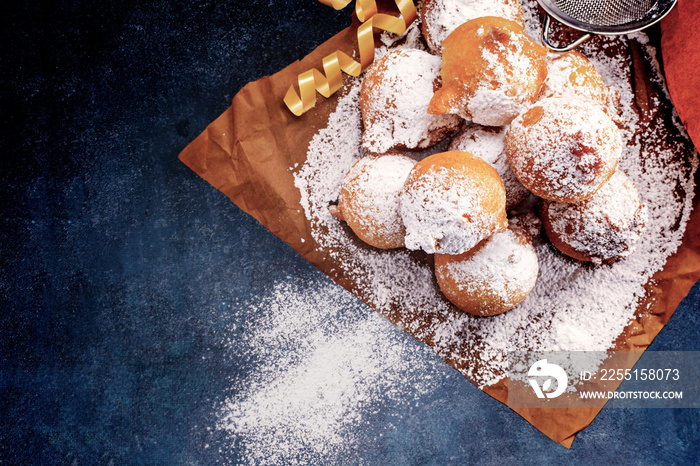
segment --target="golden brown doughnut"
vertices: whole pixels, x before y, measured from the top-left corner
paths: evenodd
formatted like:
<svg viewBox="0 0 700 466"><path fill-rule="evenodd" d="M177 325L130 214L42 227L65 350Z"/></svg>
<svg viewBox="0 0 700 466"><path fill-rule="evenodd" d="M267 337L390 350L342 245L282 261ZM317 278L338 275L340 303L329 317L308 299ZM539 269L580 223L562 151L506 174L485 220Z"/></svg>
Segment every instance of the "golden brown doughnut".
<svg viewBox="0 0 700 466"><path fill-rule="evenodd" d="M496 233L466 253L458 255L435 254L435 274L440 289L447 299L460 309L479 316L492 316L508 311L524 300L535 285L539 270L537 255L531 241L530 237L518 230L509 229L504 232Z"/></svg>
<svg viewBox="0 0 700 466"><path fill-rule="evenodd" d="M602 77L593 64L583 55L575 50L564 53L548 53L548 73L542 89L541 97L574 97L597 105L617 123L621 123L622 119L619 115L619 93L616 89L606 86Z"/></svg>
<svg viewBox="0 0 700 466"><path fill-rule="evenodd" d="M641 203L638 191L634 184L622 171L618 170L605 185L589 198L583 201L572 203L544 202L541 211L542 222L549 239L560 251L569 256L582 261L590 261L598 264L626 257L634 251L635 245L646 229L647 219L647 206Z"/></svg>
<svg viewBox="0 0 700 466"><path fill-rule="evenodd" d="M435 92L428 108L429 113L439 114L452 113L486 126L501 126L509 123L539 96L540 90L547 73L546 50L528 37L519 23L496 17L481 17L469 21L458 27L443 42L443 59L441 71L443 86Z"/></svg>
<svg viewBox="0 0 700 466"><path fill-rule="evenodd" d="M400 211L406 230L405 246L410 249L421 249L429 253L459 254L467 251L489 236L507 228L505 205L505 190L499 175L490 165L474 155L460 151L450 151L432 155L418 162L409 174L399 198Z"/></svg>
<svg viewBox="0 0 700 466"><path fill-rule="evenodd" d="M348 225L361 240L370 245L382 249L403 247L405 230L398 211L398 195L403 187L406 178L416 162L411 158L398 153L390 153L382 155L368 155L356 162L343 179L337 207L331 207L331 213L340 219L346 221Z"/></svg>
<svg viewBox="0 0 700 466"><path fill-rule="evenodd" d="M421 50L413 49L395 49L386 53L367 70L362 83L360 93L360 100L364 131L361 145L370 152L383 153L392 150L414 150L427 148L441 141L450 133L458 129L463 120L455 115L432 115L427 113L428 104L439 83L440 58Z"/></svg>
<svg viewBox="0 0 700 466"><path fill-rule="evenodd" d="M541 100L514 120L506 133L505 140L506 153L511 169L522 184L533 193L545 199L561 202L576 202L591 196L610 178L615 171L622 152L622 143L618 127L598 106L579 100L557 97Z"/></svg>

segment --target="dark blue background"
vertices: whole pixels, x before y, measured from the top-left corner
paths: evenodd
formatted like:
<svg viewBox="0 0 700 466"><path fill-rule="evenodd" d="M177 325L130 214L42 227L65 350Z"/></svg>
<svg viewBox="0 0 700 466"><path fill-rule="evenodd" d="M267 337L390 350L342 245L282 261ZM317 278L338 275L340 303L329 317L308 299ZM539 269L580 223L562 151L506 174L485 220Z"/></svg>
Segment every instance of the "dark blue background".
<svg viewBox="0 0 700 466"><path fill-rule="evenodd" d="M251 302L289 274L325 281L321 273L177 160L178 153L229 105L234 94L246 83L279 70L349 24L350 8L338 13L314 0L229 2L197 1L5 2L0 5L0 177L2 184L0 299L0 464L205 464L240 460L233 443L214 428L214 407L228 391L231 378L244 378L250 366L228 357L222 342L231 322L221 302ZM346 460L370 464L474 462L673 464L699 463L700 417L698 410L605 409L568 450L550 441L507 408L489 398L445 365L445 384L428 401L421 399L410 417L390 427L378 416L357 456ZM700 287L695 286L651 349L700 349ZM380 439L371 432L391 432ZM387 414L399 408L386 405Z"/></svg>

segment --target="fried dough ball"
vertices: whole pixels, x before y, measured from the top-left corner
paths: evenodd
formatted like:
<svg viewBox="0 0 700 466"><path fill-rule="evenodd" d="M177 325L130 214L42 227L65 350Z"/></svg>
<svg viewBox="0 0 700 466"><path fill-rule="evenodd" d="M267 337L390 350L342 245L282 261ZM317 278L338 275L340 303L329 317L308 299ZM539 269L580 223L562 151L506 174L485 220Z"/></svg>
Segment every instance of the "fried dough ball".
<svg viewBox="0 0 700 466"><path fill-rule="evenodd" d="M414 150L427 148L441 141L450 133L458 129L462 121L457 115L431 115L427 113L428 104L439 84L440 58L421 50L411 49L395 49L386 53L371 66L366 73L361 86L360 100L364 131L361 145L370 152L383 153L391 150Z"/></svg>
<svg viewBox="0 0 700 466"><path fill-rule="evenodd" d="M423 34L430 50L436 54L441 54L442 43L448 35L463 23L476 18L486 16L492 16L504 18L514 21L523 26L524 22L522 6L520 0L424 0L421 9L421 22Z"/></svg>
<svg viewBox="0 0 700 466"><path fill-rule="evenodd" d="M507 160L504 142L506 127L486 127L474 124L469 124L453 137L447 150L459 150L471 153L481 158L492 166L498 173L504 184L506 195L506 210L510 210L517 206L531 194L518 180L513 173Z"/></svg>
<svg viewBox="0 0 700 466"><path fill-rule="evenodd" d="M494 17L482 17L471 20L455 29L443 42L443 58L441 72L443 86L435 92L428 108L428 113L439 114L452 113L486 126L501 126L509 123L538 97L547 73L546 49L531 40L525 33L522 26L510 20Z"/></svg>
<svg viewBox="0 0 700 466"><path fill-rule="evenodd" d="M416 162L411 158L399 153L389 153L382 155L367 155L353 165L343 180L337 206L330 206L331 213L339 219L346 221L348 225L361 240L370 245L382 249L404 247L405 229L399 215L398 196L410 171Z"/></svg>
<svg viewBox="0 0 700 466"><path fill-rule="evenodd" d="M429 253L459 254L468 251L485 238L507 228L505 205L505 189L497 172L487 163L470 153L459 151L450 151L432 155L417 163L411 171L399 196L400 211L406 230L405 244L408 249L421 249Z"/></svg>
<svg viewBox="0 0 700 466"><path fill-rule="evenodd" d="M535 286L539 270L538 259L530 237L517 229L509 229L504 232L496 233L466 253L458 255L435 254L435 273L439 287L447 299L460 309L472 314L482 316L492 316L508 311L524 300Z"/></svg>
<svg viewBox="0 0 700 466"><path fill-rule="evenodd" d="M619 113L619 92L613 88L605 85L601 76L593 64L583 55L575 50L564 53L548 53L548 73L542 89L541 97L574 97L600 106L603 111L617 123L623 123Z"/></svg>
<svg viewBox="0 0 700 466"><path fill-rule="evenodd" d="M622 171L618 170L605 185L598 190L593 196L583 201L572 203L561 203L545 201L541 210L543 225L550 240L560 251L569 256L582 261L590 261L597 264L613 261L630 255L634 251L637 242L645 231L648 218L646 205L641 203L638 191L634 184Z"/></svg>
<svg viewBox="0 0 700 466"><path fill-rule="evenodd" d="M598 106L579 100L556 97L542 100L517 117L506 132L505 141L506 154L511 168L518 179L528 190L542 198L559 202L576 202L592 196L614 173L622 152L622 143L618 127Z"/></svg>

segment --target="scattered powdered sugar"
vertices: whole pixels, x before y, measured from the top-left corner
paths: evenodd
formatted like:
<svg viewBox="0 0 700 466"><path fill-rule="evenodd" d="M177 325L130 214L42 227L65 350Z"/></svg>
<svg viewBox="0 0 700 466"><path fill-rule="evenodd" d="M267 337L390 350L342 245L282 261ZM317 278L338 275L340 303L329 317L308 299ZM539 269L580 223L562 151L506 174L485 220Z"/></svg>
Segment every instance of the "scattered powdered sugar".
<svg viewBox="0 0 700 466"><path fill-rule="evenodd" d="M368 423L378 406L391 402L400 407L402 412L409 413L416 400L439 387L444 381L438 370L442 362L427 347L392 330L389 322L370 310L351 295L328 280L303 280L290 278L275 285L270 295L261 297L260 302L232 311L240 314L239 330L247 337L230 341L228 345L236 360L251 361L252 371L243 379L234 379L231 396L219 406L218 428L226 431L247 464L342 464L363 446L355 433Z"/></svg>
<svg viewBox="0 0 700 466"><path fill-rule="evenodd" d="M378 153L383 153L394 147L403 147L409 149L423 149L443 139L447 133L458 128L460 123L459 117L455 115L431 115L426 112L433 94L436 82L439 78L441 59L421 50L408 48L392 50L383 54L381 58L374 63L366 73L362 90L362 109L365 126L362 143L367 150Z"/></svg>
<svg viewBox="0 0 700 466"><path fill-rule="evenodd" d="M441 44L449 34L462 24L472 19L485 16L493 16L505 18L522 24L523 16L520 0L426 0L423 5L423 12L422 16L427 34L426 40L430 49L435 53L441 53Z"/></svg>
<svg viewBox="0 0 700 466"><path fill-rule="evenodd" d="M536 42L541 43L541 35L543 24L540 18L540 14L538 10L537 0L522 0L524 24L524 28L526 35Z"/></svg>
<svg viewBox="0 0 700 466"><path fill-rule="evenodd" d="M382 31L379 38L385 47L395 46L400 44L404 49L415 49L427 51L426 45L424 42L421 30L422 24L420 15L418 15L403 34L398 34L387 31ZM379 57L375 54L375 58ZM420 4L417 8L420 9Z"/></svg>
<svg viewBox="0 0 700 466"><path fill-rule="evenodd" d="M329 117L327 127L320 130L310 144L307 159L295 176L295 185L301 192L301 204L315 231L330 221L336 221L328 210L328 205L337 200L342 182L350 167L367 152L361 147L362 130L359 98L360 80L356 80L345 87L347 94L339 100L337 108Z"/></svg>
<svg viewBox="0 0 700 466"><path fill-rule="evenodd" d="M341 99L327 126L310 141L306 162L295 172L295 184L299 188L304 211L312 226L311 233L321 252L334 263L351 290L380 313L420 340L431 343L436 352L481 388L504 378L508 352L521 350L540 351L606 351L634 316L638 302L645 294L644 285L680 244L692 204L697 157L675 117L676 129L650 118L641 120L634 108L635 97L630 78L630 56L618 51L643 41L644 36L638 34L630 38L598 38L581 48L600 72L606 85L619 89L624 126L620 130L623 142L623 154L619 165L638 188L642 201L648 205L649 223L633 254L611 265L592 266L566 257L557 251L546 238L534 238L540 270L536 285L528 297L511 311L491 318L479 318L458 311L443 298L437 288L433 271L425 259L406 250L382 251L362 246L343 225L328 212L328 205L337 199L342 178L352 164L364 154L361 148L361 119L356 82ZM642 49L653 74L651 83L663 87L652 49ZM666 103L652 98L650 114L672 115L672 108ZM533 1L526 10L526 19L536 20Z"/></svg>

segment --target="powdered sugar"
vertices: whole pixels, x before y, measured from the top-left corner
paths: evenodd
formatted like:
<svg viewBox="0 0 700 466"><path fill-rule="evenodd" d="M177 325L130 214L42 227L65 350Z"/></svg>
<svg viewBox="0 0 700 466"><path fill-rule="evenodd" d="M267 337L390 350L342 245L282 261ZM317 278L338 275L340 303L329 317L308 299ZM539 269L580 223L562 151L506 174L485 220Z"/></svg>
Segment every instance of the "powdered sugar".
<svg viewBox="0 0 700 466"><path fill-rule="evenodd" d="M537 74L531 72L534 65L532 58L525 54L523 50L524 41L529 39L519 34L511 34L507 43L493 41L497 47L496 51L485 47L482 51L482 55L485 65L485 75L490 78L483 80L468 101L467 110L471 120L477 123L488 126L501 126L509 123L522 111L526 108L530 101L527 89L533 88L532 83Z"/></svg>
<svg viewBox="0 0 700 466"><path fill-rule="evenodd" d="M439 76L441 62L440 58L420 50L407 48L392 50L384 54L365 74L361 91L363 120L365 124L365 131L363 135L363 147L372 152L383 153L392 148L424 149L443 139L449 132L458 128L461 119L454 115L431 115L426 112Z"/></svg>
<svg viewBox="0 0 700 466"><path fill-rule="evenodd" d="M486 163L472 155L457 152L431 156L420 162L409 175L399 198L400 211L406 230L406 247L410 249L421 249L429 253L460 254L470 249L482 240L494 233L505 229L505 216L502 212L505 206L505 193L499 179L495 175L485 176L470 167L472 162ZM500 202L500 210L494 211L488 208Z"/></svg>
<svg viewBox="0 0 700 466"><path fill-rule="evenodd" d="M447 150L459 150L471 153L481 158L492 166L497 172L503 181L506 191L506 209L510 210L515 207L528 197L530 193L517 179L510 168L505 152L504 138L507 127L486 127L470 124L452 138Z"/></svg>
<svg viewBox="0 0 700 466"><path fill-rule="evenodd" d="M409 413L415 398L430 393L442 380L437 368L441 362L426 347L392 332L390 324L329 280L310 281L287 278L286 282L277 284L269 295L260 297L260 302L231 309L232 314L239 313L248 338L229 342L230 351L240 359L255 362L253 372L246 377L247 385L235 384L231 394L219 408L219 427L227 432L248 464L310 464L322 462L343 463L360 447L358 438L350 434L366 425L377 404L392 401ZM410 387L411 397L398 388Z"/></svg>
<svg viewBox="0 0 700 466"><path fill-rule="evenodd" d="M463 260L449 261L442 272L436 268L436 274L449 275L456 284L459 291L471 295L485 294L495 297L499 304L506 308L512 307L517 303L516 298L526 294L534 287L538 274L538 265L536 252L530 244L520 240L511 229L504 232L495 234L486 240L474 254Z"/></svg>
<svg viewBox="0 0 700 466"><path fill-rule="evenodd" d="M404 243L405 230L399 212L399 194L403 187L405 180L415 163L414 159L398 154L387 154L380 156L366 156L353 165L344 179L339 199L338 208L339 214L362 240L376 247L385 248L401 247Z"/></svg>
<svg viewBox="0 0 700 466"><path fill-rule="evenodd" d="M635 253L615 264L592 267L563 256L544 238L534 238L541 273L534 289L524 301L507 313L490 318L477 318L457 311L439 295L431 267L420 257L401 249L389 252L371 250L358 245L328 212L327 205L336 199L343 174L361 154L359 133L360 118L356 92L352 89L340 102L328 125L310 143L306 162L295 175L307 217L314 226L311 232L321 251L338 264L352 291L402 328L423 341L430 342L441 357L448 360L479 386L491 385L504 376L508 351L523 350L607 350L633 317L639 299L645 294L643 286L679 245L689 213L693 190L693 174L698 162L689 145L666 145L668 127L641 123L632 106L634 95L628 78L630 66L624 56L613 56L605 50L586 50L608 84L620 88L625 125L621 130L624 152L620 165L637 186L643 201L649 205L649 228L638 244ZM659 111L671 112L658 101Z"/></svg>
<svg viewBox="0 0 700 466"><path fill-rule="evenodd" d="M436 365L433 350L481 388L503 378L509 351L587 351L608 349L629 322L645 292L644 285L679 246L691 208L697 159L680 126L674 127L635 111L628 57L611 49L617 42L627 46L629 39L599 38L582 49L602 74L606 85L614 85L621 91L623 155L620 165L636 185L649 210L649 225L633 254L615 264L593 267L562 256L543 236L533 239L541 274L526 300L504 315L481 319L456 310L438 292L432 269L424 254L404 250L382 251L361 245L341 221L332 216L327 208L339 195L341 182L350 167L366 153L361 147L362 124L359 103L359 81L348 78L346 88L325 128L320 129L309 144L306 162L293 169L302 207L311 227L306 244L335 268L330 273L382 315L430 346L410 346L413 340L392 334L389 324L330 282L281 284L259 303L240 310L249 319L245 340L229 342L232 351L258 361L244 385L236 384L228 401L220 407L220 427L230 433L251 462L286 463L340 463L347 459L359 440L346 433L368 421L367 412L373 401L394 397L407 407L410 402L386 387L409 384L413 392L430 391L439 381L430 378ZM663 101L652 97L650 115L671 115L673 110ZM533 1L526 10L529 31L538 29ZM645 59L656 73L652 85L662 85L651 49Z"/></svg>
<svg viewBox="0 0 700 466"><path fill-rule="evenodd" d="M522 24L523 20L521 5L519 0L426 0L423 5L423 12L422 17L428 45L431 50L436 53L441 53L441 45L445 38L460 25L472 19L484 16L496 16L512 20Z"/></svg>
<svg viewBox="0 0 700 466"><path fill-rule="evenodd" d="M622 142L617 126L599 107L575 98L551 97L541 101L514 120L506 134L506 152L511 168L520 181L532 192L543 198L556 201L569 202L590 197L613 173L621 156Z"/></svg>
<svg viewBox="0 0 700 466"><path fill-rule="evenodd" d="M469 100L466 109L471 120L487 126L500 126L508 123L519 113L523 106L522 103L510 97L500 89L490 89L486 87L479 87L474 94Z"/></svg>
<svg viewBox="0 0 700 466"><path fill-rule="evenodd" d="M589 199L575 203L548 203L543 208L543 213L547 218L553 232L566 246L571 247L576 253L590 258L594 263L628 256L633 252L637 242L646 229L647 217L647 205L640 205L638 192L623 172L617 171L607 183Z"/></svg>

